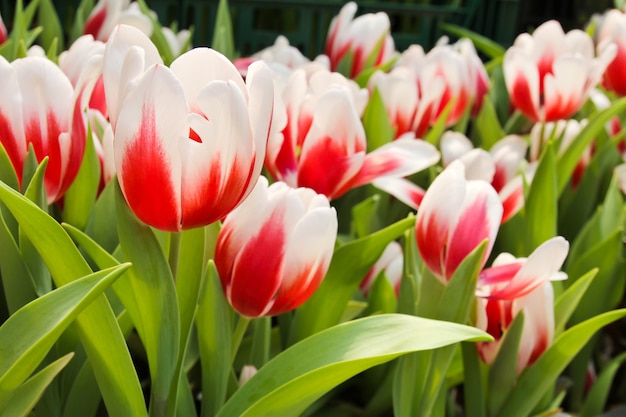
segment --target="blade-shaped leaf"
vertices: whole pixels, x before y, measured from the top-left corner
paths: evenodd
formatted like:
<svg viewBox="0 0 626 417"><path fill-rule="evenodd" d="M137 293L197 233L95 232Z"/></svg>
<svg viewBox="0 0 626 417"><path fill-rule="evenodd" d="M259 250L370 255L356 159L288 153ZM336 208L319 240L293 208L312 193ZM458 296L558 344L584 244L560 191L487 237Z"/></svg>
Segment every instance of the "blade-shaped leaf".
<svg viewBox="0 0 626 417"><path fill-rule="evenodd" d="M570 286L556 299L554 307L555 315L555 334L558 334L562 332L572 314L575 310L586 291L598 272L598 268L595 268L579 278Z"/></svg>
<svg viewBox="0 0 626 417"><path fill-rule="evenodd" d="M16 389L11 399L3 411L2 417L19 417L28 416L45 390L55 377L65 366L73 356L73 353L69 353L50 364L29 379Z"/></svg>
<svg viewBox="0 0 626 417"><path fill-rule="evenodd" d="M138 378L124 339L110 306L104 297L99 297L77 318L78 330L101 390L104 401L110 414L130 416L144 416L147 412ZM21 228L35 246L47 265L57 286L60 287L92 272L88 265L68 235L55 220L30 201L8 186L0 182L0 198L20 224Z"/></svg>
<svg viewBox="0 0 626 417"><path fill-rule="evenodd" d="M387 362L403 354L420 350L433 349L465 340L489 340L489 336L477 329L456 324L397 314L373 316L341 324L311 336L286 350L269 362L251 379L236 392L219 412L217 417L234 416L298 416L315 400L331 389L352 376L376 365Z"/></svg>
<svg viewBox="0 0 626 417"><path fill-rule="evenodd" d="M0 406L5 405L13 393L37 367L57 339L61 334L78 315L82 311L114 281L126 271L130 265L126 264L115 268L96 272L59 288L35 300L23 307L10 317L0 328L0 382Z"/></svg>
<svg viewBox="0 0 626 417"><path fill-rule="evenodd" d="M235 50L232 25L229 8L227 0L220 0L219 3L214 28L212 44L212 48L221 53L230 59L235 58Z"/></svg>
<svg viewBox="0 0 626 417"><path fill-rule="evenodd" d="M626 353L622 353L610 361L602 370L599 376L592 386L587 396L579 415L579 417L588 417L599 416L605 408L605 404L607 400L615 376L618 370L626 360Z"/></svg>
<svg viewBox="0 0 626 417"><path fill-rule="evenodd" d="M391 124L382 96L378 88L375 87L369 99L363 115L363 126L365 130L367 140L368 152L376 149L383 145L392 141L395 135L395 130Z"/></svg>
<svg viewBox="0 0 626 417"><path fill-rule="evenodd" d="M546 352L530 367L521 374L517 384L501 410L500 415L511 417L520 417L529 415L545 393L549 390L558 376L565 368L572 359L588 341L597 330L610 323L626 316L626 308L605 313L592 318L569 329L560 335Z"/></svg>

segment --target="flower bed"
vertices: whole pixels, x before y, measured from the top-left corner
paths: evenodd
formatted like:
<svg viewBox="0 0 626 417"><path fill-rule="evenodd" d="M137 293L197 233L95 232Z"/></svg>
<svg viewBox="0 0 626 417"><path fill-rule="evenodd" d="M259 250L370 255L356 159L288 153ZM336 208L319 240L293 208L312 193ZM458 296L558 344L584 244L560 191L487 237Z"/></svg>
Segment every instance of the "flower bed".
<svg viewBox="0 0 626 417"><path fill-rule="evenodd" d="M323 53L306 56L285 34L260 51L240 49L227 2L221 1L212 26L212 47L192 47L193 33L163 26L145 2L82 1L71 28L63 28L51 0L23 4L18 2L13 20L0 20L0 315L0 411L8 415L121 416L388 416L467 416L598 415L626 402L619 382L623 360L624 241L626 174L623 117L626 107L621 30L626 14L617 8L606 12L588 29L565 32L557 21L547 21L506 48L457 25L440 27L459 41L404 45L396 40L388 13L360 10L352 1L339 8L325 35Z"/></svg>

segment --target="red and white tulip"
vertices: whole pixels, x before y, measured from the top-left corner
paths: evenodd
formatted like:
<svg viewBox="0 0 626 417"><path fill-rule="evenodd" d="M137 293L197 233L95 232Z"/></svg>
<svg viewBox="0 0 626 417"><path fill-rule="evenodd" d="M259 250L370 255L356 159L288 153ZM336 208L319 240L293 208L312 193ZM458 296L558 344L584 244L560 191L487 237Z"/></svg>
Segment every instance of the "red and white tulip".
<svg viewBox="0 0 626 417"><path fill-rule="evenodd" d="M560 270L569 250L569 244L565 239L559 236L544 242L527 258L516 258L508 253L500 254L494 261L492 266L482 271L479 277L476 293L478 301L477 327L490 333L496 339L492 342L478 344L479 353L486 363L492 363L496 356L503 336L519 312L524 313L524 324L518 360L518 373L537 359L552 342L554 335L554 297L551 281L567 279L567 275Z"/></svg>
<svg viewBox="0 0 626 417"><path fill-rule="evenodd" d="M270 127L273 104L273 88L270 72L262 62L252 65L245 84L233 64L221 54L208 48L196 48L182 55L173 62L169 68L161 64L154 64L141 75L133 79L132 85L119 95L124 97L119 110L117 123L114 127L114 149L117 175L124 195L130 207L141 220L161 230L174 231L206 225L221 219L238 205L252 190L260 174Z"/></svg>
<svg viewBox="0 0 626 417"><path fill-rule="evenodd" d="M355 18L357 4L351 1L344 5L337 16L331 21L325 47L325 53L330 59L331 70L336 71L349 56L352 64L345 75L351 78L355 78L365 69L368 63L375 67L386 63L392 59L396 53L393 39L390 33L390 23L388 15L383 12L365 14Z"/></svg>
<svg viewBox="0 0 626 417"><path fill-rule="evenodd" d="M83 33L87 35L92 35L95 39L106 42L117 25L121 24L133 26L148 36L153 32L152 24L148 16L144 15L141 11L137 3L130 3L130 0L99 0L86 20Z"/></svg>
<svg viewBox="0 0 626 417"><path fill-rule="evenodd" d="M532 34L524 33L517 37L513 46L509 48L505 54L503 64L505 81L513 105L533 122L546 122L569 118L577 112L588 97L590 92L600 81L606 68L615 57L616 49L614 45L608 45L595 56L593 41L587 33L577 29L564 33L559 21L551 20L540 25Z"/></svg>
<svg viewBox="0 0 626 417"><path fill-rule="evenodd" d="M244 316L253 317L278 315L297 308L311 296L321 283L328 269L333 252L338 227L335 209L331 207L327 198L307 188L292 188L280 181L268 186L268 180L261 176L256 186L246 200L226 217L218 237L215 253L215 262L226 297L235 310Z"/></svg>
<svg viewBox="0 0 626 417"><path fill-rule="evenodd" d="M503 209L497 193L489 183L481 180L467 180L465 176L465 166L459 161L455 161L437 176L426 192L420 205L416 219L416 240L419 253L427 268L445 283L450 279L461 262L484 240L489 241L482 261L484 265L494 243L502 217Z"/></svg>
<svg viewBox="0 0 626 417"><path fill-rule="evenodd" d="M626 14L623 10L615 9L610 9L599 19L596 34L596 48L598 53L602 53L605 49L609 48L614 44L617 50L615 57L607 67L603 75L602 83L605 88L612 91L621 96L626 96L626 80L624 76L626 69Z"/></svg>
<svg viewBox="0 0 626 417"><path fill-rule="evenodd" d="M21 184L24 161L29 146L33 147L37 161L41 162L45 157L49 158L44 178L44 182L48 203L52 203L60 199L76 177L83 157L86 136L85 121L81 105L80 91L75 91L70 81L57 65L45 58L37 57L28 57L14 60L10 63L0 56L0 88L3 93L0 96L0 140L5 149Z"/></svg>
<svg viewBox="0 0 626 417"><path fill-rule="evenodd" d="M393 241L388 244L379 258L367 273L360 285L360 289L364 294L368 293L370 288L381 272L384 272L385 277L393 288L397 294L399 290L403 273L404 259L402 246L397 241Z"/></svg>

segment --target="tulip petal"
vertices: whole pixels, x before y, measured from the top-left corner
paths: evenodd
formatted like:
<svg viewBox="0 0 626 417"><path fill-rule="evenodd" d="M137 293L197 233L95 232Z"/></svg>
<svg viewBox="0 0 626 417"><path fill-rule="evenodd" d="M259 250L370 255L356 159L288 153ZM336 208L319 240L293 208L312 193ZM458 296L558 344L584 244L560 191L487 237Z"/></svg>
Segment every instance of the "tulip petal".
<svg viewBox="0 0 626 417"><path fill-rule="evenodd" d="M199 47L186 52L174 60L170 66L171 69L181 81L192 112L198 112L196 100L201 90L210 82L214 80L231 80L244 94L247 103L247 97L246 88L242 78L232 62L228 60L225 56L214 50L206 47Z"/></svg>
<svg viewBox="0 0 626 417"><path fill-rule="evenodd" d="M422 201L416 217L416 240L421 257L428 268L440 277L444 277L444 263L450 235L457 221L458 211L465 198L465 191L464 164L455 161L436 177L428 189Z"/></svg>
<svg viewBox="0 0 626 417"><path fill-rule="evenodd" d="M526 55L511 47L505 55L503 66L507 88L514 106L533 121L537 121L541 120L539 110L540 106L539 91L540 76L537 67Z"/></svg>
<svg viewBox="0 0 626 417"><path fill-rule="evenodd" d="M460 209L455 207L461 213L449 239L445 264L445 271L446 277L450 278L458 266L483 240L488 239L488 245L483 258L483 266L491 251L501 222L503 209L497 194L491 185L483 181L468 181L465 192L465 197Z"/></svg>
<svg viewBox="0 0 626 417"><path fill-rule="evenodd" d="M439 153L435 147L427 142L410 137L403 137L384 145L365 156L363 165L357 177L353 180L352 187L358 186L370 183L374 179L382 177L404 177L413 174L433 165L439 161Z"/></svg>
<svg viewBox="0 0 626 417"><path fill-rule="evenodd" d="M569 249L569 243L562 237L558 236L547 241L540 245L528 258L523 266L505 287L491 292L489 296L493 298L506 299L513 299L520 298L532 292L544 283L555 279L559 280L563 279L563 274L559 272L568 253Z"/></svg>
<svg viewBox="0 0 626 417"><path fill-rule="evenodd" d="M190 127L198 135L202 142L186 139L182 144L183 167L182 172L182 217L183 227L188 228L208 224L220 219L237 206L257 181L252 178L256 155L251 131L248 123L235 123L234 121L248 121L246 102L242 92L233 81L212 81L199 93L197 101L200 111L205 117L192 113L189 119Z"/></svg>
<svg viewBox="0 0 626 417"><path fill-rule="evenodd" d="M318 100L312 124L304 142L298 170L298 186L311 188L330 198L337 198L351 188L351 182L362 168L365 152L365 132L357 114L346 91L342 89L331 89Z"/></svg>
<svg viewBox="0 0 626 417"><path fill-rule="evenodd" d="M418 210L426 192L420 187L408 180L403 178L387 177L383 177L377 179L372 182L372 185L394 197L415 210Z"/></svg>
<svg viewBox="0 0 626 417"><path fill-rule="evenodd" d="M138 29L130 26L119 25L114 30L106 44L103 63L103 76L105 95L109 116L114 129L116 128L119 109L124 98L128 82L134 80L142 74L144 70L154 64L163 63L158 50L146 35Z"/></svg>
<svg viewBox="0 0 626 417"><path fill-rule="evenodd" d="M26 143L23 130L22 109L22 99L18 82L17 76L14 69L11 65L5 58L0 56L0 91L3 91L0 95L0 142L5 149L11 161L19 179L21 180L24 155L26 154Z"/></svg>
<svg viewBox="0 0 626 417"><path fill-rule="evenodd" d="M119 182L130 207L141 220L161 230L176 231L181 229L181 172L180 141L187 136L189 129L185 120L188 110L182 87L172 72L168 68L161 65L154 65L138 81L137 87L130 91L123 104L115 133L114 151Z"/></svg>

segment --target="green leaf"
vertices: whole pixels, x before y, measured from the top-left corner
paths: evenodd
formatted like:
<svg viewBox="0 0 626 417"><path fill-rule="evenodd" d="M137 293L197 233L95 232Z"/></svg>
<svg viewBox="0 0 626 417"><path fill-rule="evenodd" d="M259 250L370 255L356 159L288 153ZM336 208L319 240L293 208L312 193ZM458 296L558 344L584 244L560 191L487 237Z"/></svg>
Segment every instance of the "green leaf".
<svg viewBox="0 0 626 417"><path fill-rule="evenodd" d="M439 147L439 141L442 135L446 129L447 120L450 113L455 102L455 98L452 98L447 104L435 122L431 127L429 131L425 135L422 139L429 143L433 144L434 146Z"/></svg>
<svg viewBox="0 0 626 417"><path fill-rule="evenodd" d="M463 384L464 390L465 412L467 416L474 417L486 417L485 402L485 395L483 379L481 373L481 364L475 344L466 342L462 342L463 367L464 377ZM494 394L490 390L490 395Z"/></svg>
<svg viewBox="0 0 626 417"><path fill-rule="evenodd" d="M384 313L394 313L397 309L397 300L396 291L389 281L383 269L374 280L369 290L367 311L368 315Z"/></svg>
<svg viewBox="0 0 626 417"><path fill-rule="evenodd" d="M15 390L13 395L3 411L2 417L20 417L29 415L44 391L54 378L65 366L73 356L73 353L69 353L50 364L26 381L20 387Z"/></svg>
<svg viewBox="0 0 626 417"><path fill-rule="evenodd" d="M488 336L477 329L456 324L436 321L406 315L393 314L373 316L341 324L316 334L287 349L265 365L255 376L238 390L218 413L218 417L235 416L282 416L286 417L300 415L310 404L337 385L360 372L372 367L389 361L403 354L420 350L434 349L464 340L489 340Z"/></svg>
<svg viewBox="0 0 626 417"><path fill-rule="evenodd" d="M381 228L380 220L378 217L378 211L381 200L380 194L376 194L353 206L352 211L352 219L353 217L352 226L353 232L356 237L362 237L375 232Z"/></svg>
<svg viewBox="0 0 626 417"><path fill-rule="evenodd" d="M569 329L560 335L548 349L538 359L535 363L524 371L519 378L516 386L502 408L500 415L511 417L519 417L528 416L540 401L543 395L547 392L570 361L583 347L596 331L610 323L626 316L626 309L621 309L602 314L592 318Z"/></svg>
<svg viewBox="0 0 626 417"><path fill-rule="evenodd" d="M610 391L612 387L614 378L618 370L626 360L626 353L623 353L612 359L606 366L604 366L599 376L593 384L579 413L579 417L590 417L599 416L605 409L605 405Z"/></svg>
<svg viewBox="0 0 626 417"><path fill-rule="evenodd" d="M524 325L524 316L521 311L514 319L510 326L505 331L499 346L497 355L491 366L489 367L487 391L489 394L487 398L487 412L489 416L497 416L505 401L517 383L518 354Z"/></svg>
<svg viewBox="0 0 626 417"><path fill-rule="evenodd" d="M85 361L73 380L66 399L63 411L63 417L95 417L102 399L92 370L88 361Z"/></svg>
<svg viewBox="0 0 626 417"><path fill-rule="evenodd" d="M490 58L496 58L504 55L506 49L496 42L484 36L460 26L452 24L442 24L441 26L443 30L460 38L469 38L480 52L482 52Z"/></svg>
<svg viewBox="0 0 626 417"><path fill-rule="evenodd" d="M335 250L329 269L323 282L311 298L296 311L292 324L290 336L291 344L315 333L339 323L348 302L371 266L376 262L389 242L401 236L406 230L414 225L415 217L409 217L375 233L343 245Z"/></svg>
<svg viewBox="0 0 626 417"><path fill-rule="evenodd" d="M377 86L375 87L369 99L362 118L367 140L367 147L370 152L385 144L390 142L394 139L396 129L392 126L381 94Z"/></svg>
<svg viewBox="0 0 626 417"><path fill-rule="evenodd" d="M64 35L59 17L53 4L52 0L39 0L38 15L38 22L42 27L43 29L40 35L41 44L44 50L48 51L54 42L57 42L59 50L63 51L64 47L63 43Z"/></svg>
<svg viewBox="0 0 626 417"><path fill-rule="evenodd" d="M101 174L100 164L93 141L91 129L88 127L84 156L78 173L74 181L65 194L63 214L66 222L75 226L82 230L85 230L97 197Z"/></svg>
<svg viewBox="0 0 626 417"><path fill-rule="evenodd" d="M498 119L495 107L489 96L485 96L481 110L475 120L475 126L479 142L476 143L481 143L483 149L488 150L496 143L505 137L505 133Z"/></svg>
<svg viewBox="0 0 626 417"><path fill-rule="evenodd" d="M574 284L571 285L556 299L554 307L555 315L555 333L557 335L563 331L571 315L575 310L589 286L598 273L598 268L594 268L574 281Z"/></svg>
<svg viewBox="0 0 626 417"><path fill-rule="evenodd" d="M136 416L144 416L146 412L143 396L137 375L124 339L109 304L104 297L99 297L76 319L78 331L98 381L108 412L113 415ZM60 287L92 272L88 265L72 241L57 222L33 203L5 184L0 183L0 199L7 206L48 266L56 285Z"/></svg>
<svg viewBox="0 0 626 417"><path fill-rule="evenodd" d="M212 48L226 56L227 58L232 59L235 57L235 49L232 25L228 2L227 0L220 0L219 3L215 23L212 44Z"/></svg>
<svg viewBox="0 0 626 417"><path fill-rule="evenodd" d="M0 409L6 405L15 391L28 377L36 368L61 334L87 306L95 300L110 284L124 273L130 265L122 266L94 273L59 288L35 300L23 307L5 321L0 328L0 381Z"/></svg>
<svg viewBox="0 0 626 417"><path fill-rule="evenodd" d="M590 118L589 121L581 131L558 159L557 164L558 190L559 194L562 193L569 181L581 156L584 151L605 127L606 123L615 115L623 113L626 109L626 98L622 98L613 102L611 106L601 111Z"/></svg>
<svg viewBox="0 0 626 417"><path fill-rule="evenodd" d="M202 370L202 388L203 392L202 411L202 416L206 417L215 415L225 402L231 366L232 313L223 293L222 287L214 263L210 261L207 270L204 284L200 292L200 297L196 317L196 323L198 334L198 340Z"/></svg>
<svg viewBox="0 0 626 417"><path fill-rule="evenodd" d="M179 350L180 330L178 304L173 276L166 258L156 237L150 227L140 222L132 212L126 203L120 189L117 191L117 215L120 244L124 259L130 261L133 265L127 277L132 288L141 326L138 327L147 355L152 383L151 388L151 407L158 409L166 409L173 379L176 372Z"/></svg>
<svg viewBox="0 0 626 417"><path fill-rule="evenodd" d="M526 226L526 253L530 253L541 244L557 234L558 199L556 164L553 143L549 143L544 150L532 181L526 198L524 210L524 215Z"/></svg>
<svg viewBox="0 0 626 417"><path fill-rule="evenodd" d="M108 252L112 253L119 244L119 239L117 233L117 229L115 216L110 215L115 212L116 196L116 191L117 185L116 181L109 181L109 183L105 186L92 209L91 214L86 230L87 234L91 237Z"/></svg>
<svg viewBox="0 0 626 417"><path fill-rule="evenodd" d="M76 10L75 16L70 31L70 42L72 42L82 35L84 30L85 23L88 17L94 6L94 0L81 0Z"/></svg>
<svg viewBox="0 0 626 417"><path fill-rule="evenodd" d="M142 12L151 22L153 30L152 31L151 40L154 44L162 58L165 65L169 65L174 59L173 53L170 48L169 44L163 33L161 24L147 4L145 0L136 0Z"/></svg>

